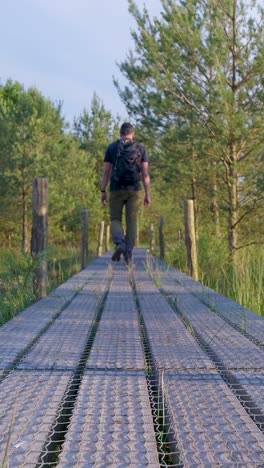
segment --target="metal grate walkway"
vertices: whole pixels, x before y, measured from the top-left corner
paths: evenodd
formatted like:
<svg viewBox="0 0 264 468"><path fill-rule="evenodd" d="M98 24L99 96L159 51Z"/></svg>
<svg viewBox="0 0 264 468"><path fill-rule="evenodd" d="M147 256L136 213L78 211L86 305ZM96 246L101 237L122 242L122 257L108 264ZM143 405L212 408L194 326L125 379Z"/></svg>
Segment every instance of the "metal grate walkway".
<svg viewBox="0 0 264 468"><path fill-rule="evenodd" d="M165 466L192 467L264 467L264 320L254 314L150 256L145 250L137 249L134 258L134 267L129 270L123 262L112 265L109 254L97 259L87 268L56 289L47 298L37 302L0 328L0 466L7 467L125 467L153 467Z"/></svg>

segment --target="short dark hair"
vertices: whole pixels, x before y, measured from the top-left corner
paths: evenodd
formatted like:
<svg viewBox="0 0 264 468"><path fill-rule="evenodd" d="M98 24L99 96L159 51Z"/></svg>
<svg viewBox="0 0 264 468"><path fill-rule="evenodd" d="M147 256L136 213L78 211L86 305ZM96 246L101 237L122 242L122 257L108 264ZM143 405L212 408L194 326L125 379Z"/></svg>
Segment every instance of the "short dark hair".
<svg viewBox="0 0 264 468"><path fill-rule="evenodd" d="M126 136L132 133L133 131L134 133L134 129L132 124L128 122L126 122L122 124L120 128L120 135L122 136Z"/></svg>

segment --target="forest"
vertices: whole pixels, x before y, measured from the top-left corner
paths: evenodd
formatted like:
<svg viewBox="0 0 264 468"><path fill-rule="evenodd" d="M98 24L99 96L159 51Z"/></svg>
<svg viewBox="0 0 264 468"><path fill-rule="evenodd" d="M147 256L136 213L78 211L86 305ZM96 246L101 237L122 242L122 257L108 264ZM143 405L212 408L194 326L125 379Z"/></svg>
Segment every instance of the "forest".
<svg viewBox="0 0 264 468"><path fill-rule="evenodd" d="M137 139L144 143L150 155L151 207L140 211L139 222L140 245L147 246L149 223L154 223L158 232L159 217L164 216L165 260L177 268L186 271L186 256L184 242L183 201L188 198L194 200L199 263L199 280L264 316L264 215L264 11L257 2L237 0L162 0L162 12L159 17L151 18L146 7L141 11L134 0L129 0L129 10L137 25L132 33L133 48L118 66L126 84L114 79L116 89L127 110L127 116L136 126ZM96 91L91 103L70 123L63 116L63 104L44 97L39 89L32 87L27 89L20 83L11 79L0 86L0 323L7 319L34 299L31 288L32 260L30 252L31 218L31 185L33 177L47 177L49 185L49 246L48 251L50 288L79 269L80 210L88 208L90 213L89 242L90 257L94 257L98 221L108 221L108 211L100 205L100 180L105 149L110 142L118 138L121 119L106 108Z"/></svg>

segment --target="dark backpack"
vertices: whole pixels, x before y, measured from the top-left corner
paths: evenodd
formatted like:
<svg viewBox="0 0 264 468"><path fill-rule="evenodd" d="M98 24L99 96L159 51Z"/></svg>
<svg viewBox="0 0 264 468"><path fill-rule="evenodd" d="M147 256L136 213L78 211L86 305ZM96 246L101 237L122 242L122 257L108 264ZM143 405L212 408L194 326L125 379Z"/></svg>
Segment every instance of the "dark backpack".
<svg viewBox="0 0 264 468"><path fill-rule="evenodd" d="M140 180L140 175L141 171L140 167L141 157L139 146L137 142L130 140L120 140L118 144L118 148L117 157L115 164L113 168L113 179L118 182L120 186L126 186L133 185L137 184Z"/></svg>

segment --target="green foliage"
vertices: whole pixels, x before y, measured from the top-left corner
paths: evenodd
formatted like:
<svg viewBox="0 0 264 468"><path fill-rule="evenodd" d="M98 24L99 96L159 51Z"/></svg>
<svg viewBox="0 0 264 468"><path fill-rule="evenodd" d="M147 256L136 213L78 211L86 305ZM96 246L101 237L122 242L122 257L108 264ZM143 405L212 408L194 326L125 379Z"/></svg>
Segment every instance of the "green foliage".
<svg viewBox="0 0 264 468"><path fill-rule="evenodd" d="M33 177L48 177L49 214L48 287L49 291L80 269L79 259L80 213L82 209L89 209L89 250L90 260L94 255L98 221L108 216L100 204L99 176L101 172L104 153L106 147L117 133L117 122L96 96L92 100L91 111L85 111L79 120L78 132L71 133L61 114L61 105L56 105L42 96L40 92L34 88L25 89L18 83L7 81L5 85L0 86L0 242L3 247L0 252L0 323L4 322L35 300L32 288L33 273L37 260L33 260L28 253L30 240L32 193L31 185ZM18 248L22 243L23 253L19 253Z"/></svg>
<svg viewBox="0 0 264 468"><path fill-rule="evenodd" d="M205 231L202 232L198 241L199 275L199 281L203 284L234 300L240 304L261 315L264 316L264 272L263 268L264 260L264 251L258 251L253 247L241 251L238 258L238 263L235 268L231 262L226 244L223 240L216 237ZM166 247L166 261L178 269L187 273L186 256L184 241L167 242Z"/></svg>
<svg viewBox="0 0 264 468"><path fill-rule="evenodd" d="M229 258L227 246L223 239L210 235L211 234L205 231L200 235L198 242L198 260L200 273L199 276L201 281L206 284L210 282L215 284L215 288L217 289L217 283L219 279L219 274L221 274L221 271L226 271L229 275L232 270L232 265Z"/></svg>
<svg viewBox="0 0 264 468"><path fill-rule="evenodd" d="M18 311L23 309L28 304L35 300L32 289L33 271L33 263L32 259L29 255L21 253L19 254L13 250L6 251L1 249L0 254L0 325L15 315Z"/></svg>
<svg viewBox="0 0 264 468"><path fill-rule="evenodd" d="M92 227L96 220L100 219L101 210L99 202L99 193L95 169L95 162L91 160L87 161L87 155L84 151L79 149L77 142L73 141L71 137L66 135L59 155L53 163L49 176L49 188L50 224L50 240L56 242L70 242L74 243L78 239L80 228L80 211L87 208L91 208L92 217L90 229L92 234Z"/></svg>
<svg viewBox="0 0 264 468"><path fill-rule="evenodd" d="M36 301L33 291L32 284L34 268L37 264L29 254L22 253L12 249L0 249L0 325L7 321L30 304ZM80 271L80 266L79 249L69 246L67 248L54 245L50 245L47 252L48 266L48 292L67 280L69 278ZM90 249L88 263L95 257L95 247L93 244Z"/></svg>
<svg viewBox="0 0 264 468"><path fill-rule="evenodd" d="M111 113L112 112L106 110L103 104L96 94L94 94L91 104L91 110L84 109L82 114L74 120L74 133L81 149L85 151L88 157L87 159L93 166L96 169L97 181L99 187L99 178L101 177L102 167L102 156L104 155L106 148L111 141L119 137L119 118L114 118Z"/></svg>
<svg viewBox="0 0 264 468"><path fill-rule="evenodd" d="M53 161L60 152L60 146L63 135L64 122L60 114L60 106L56 106L49 100L44 98L39 91L34 88L25 89L17 83L8 81L5 86L0 86L0 147L1 185L2 189L0 194L4 209L0 213L0 221L1 233L5 238L10 234L17 239L22 238L22 247L25 252L29 250L29 226L31 206L31 182L34 177L49 176Z"/></svg>
<svg viewBox="0 0 264 468"><path fill-rule="evenodd" d="M173 244L166 245L166 257L165 259L167 263L173 265L176 269L187 272L186 254L185 245L184 246L184 241L178 241Z"/></svg>
<svg viewBox="0 0 264 468"><path fill-rule="evenodd" d="M264 274L263 270L264 252L257 252L256 249L251 248L239 254L238 265L234 268L229 259L227 251L221 242L215 243L212 238L208 243L208 238L204 238L199 244L200 277L200 281L204 284L226 296L231 298L240 304L259 314L264 316Z"/></svg>
<svg viewBox="0 0 264 468"><path fill-rule="evenodd" d="M141 134L149 141L154 140L154 175L157 181L156 187L164 182L169 190L159 191L164 204L170 205L171 211L183 198L190 197L195 199L198 225L204 228L208 222L208 213L215 226L215 235L225 234L228 241L229 252L234 261L238 250L248 244L264 242L263 226L255 229L257 220L263 213L263 188L259 174L263 173L263 118L264 104L263 95L264 51L263 22L264 14L261 8L254 17L250 9L255 2L248 1L246 7L242 1L226 0L222 2L193 0L182 2L162 0L163 11L160 18L151 19L145 7L141 13L134 1L130 0L128 5L138 27L132 34L135 48L119 66L129 85L122 87L115 81L119 94L129 113L137 121ZM178 189L172 201L166 194L176 185Z"/></svg>
<svg viewBox="0 0 264 468"><path fill-rule="evenodd" d="M243 247L264 242L263 217L264 173L264 133L263 122L264 100L263 87L264 61L263 12L261 8L251 18L250 5L254 3L231 0L190 0L186 1L162 0L163 11L159 18L150 19L146 7L141 13L133 0L129 0L129 8L136 22L136 29L132 34L135 48L118 67L129 84L123 88L115 81L117 88L130 116L137 124L137 138L145 143L151 155L152 205L147 210L142 207L139 218L141 244L148 245L148 223L154 221L156 228L161 215L165 219L166 260L185 271L186 267L184 242L178 240L178 232L183 230L183 198L194 198L196 209L196 225L199 237L199 259L201 280L260 312L264 309L261 290L263 279L259 258L250 250L244 251ZM53 103L34 88L26 90L19 83L8 81L0 87L0 243L4 246L17 248L21 243L24 251L29 250L31 215L31 181L33 177L49 177L49 242L67 246L68 254L49 252L50 288L55 286L57 279L64 281L70 255L73 271L78 269L78 259L71 250L79 241L80 221L80 209L90 209L90 245L94 243L97 235L97 222L101 219L108 220L108 211L101 207L99 188L103 157L107 145L118 136L119 118L115 118L95 94L90 109L86 109L75 119L72 132L62 117L61 106ZM32 259L26 255L21 257L16 253L2 256L3 265L1 273L2 309L8 318L33 298L31 289ZM236 258L235 269L230 260L230 254ZM257 305L252 301L253 296L258 299Z"/></svg>
<svg viewBox="0 0 264 468"><path fill-rule="evenodd" d="M171 0L162 0L163 10L159 18L150 18L146 8L141 12L133 0L129 0L129 7L136 23L136 29L132 34L135 52L129 54L119 67L128 84L122 87L115 79L116 87L129 113L137 122L140 135L150 145L153 155L151 163L153 194L153 205L149 213L149 220L157 222L160 213L165 219L166 261L186 272L185 243L177 240L177 232L183 229L183 217L182 202L184 198L193 198L196 206L196 224L199 240L198 245L200 277L204 283L260 313L263 313L263 267L255 251L244 247L264 243L263 218L263 175L264 170L263 147L263 120L264 102L263 98L264 48L263 24L264 14L262 7L256 8L256 2L228 0L222 2L193 0L182 2ZM251 6L255 12L253 16Z"/></svg>
<svg viewBox="0 0 264 468"><path fill-rule="evenodd" d="M69 132L61 113L61 105L56 105L42 96L40 92L32 87L26 90L18 83L7 81L5 85L0 85L0 235L2 245L17 247L21 242L24 253L29 251L31 216L31 185L33 177L47 177L49 193L49 242L76 244L80 235L80 210L89 208L90 212L90 237L93 242L97 234L97 222L107 216L100 203L100 180L103 158L106 147L113 138L117 137L118 122L95 95L91 105L91 110L84 110L82 115L75 120L74 133Z"/></svg>
<svg viewBox="0 0 264 468"><path fill-rule="evenodd" d="M228 295L236 301L263 316L264 316L264 271L263 273L264 252L259 252L252 249L241 254L239 268L232 271L232 275L227 288L226 289Z"/></svg>

